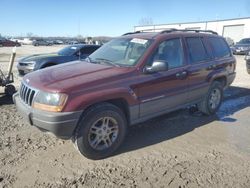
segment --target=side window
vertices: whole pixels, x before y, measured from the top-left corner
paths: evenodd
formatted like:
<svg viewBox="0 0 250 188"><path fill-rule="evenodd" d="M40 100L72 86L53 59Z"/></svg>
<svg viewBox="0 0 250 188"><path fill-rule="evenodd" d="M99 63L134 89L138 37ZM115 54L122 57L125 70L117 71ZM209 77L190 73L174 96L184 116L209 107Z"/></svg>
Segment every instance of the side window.
<svg viewBox="0 0 250 188"><path fill-rule="evenodd" d="M188 37L186 39L188 50L189 55L191 63L197 63L208 60L209 58L209 57L203 44L202 40L198 37Z"/></svg>
<svg viewBox="0 0 250 188"><path fill-rule="evenodd" d="M209 37L208 39L210 43L214 53L214 55L216 58L229 57L231 55L230 52L229 48L225 41L221 38L215 37Z"/></svg>
<svg viewBox="0 0 250 188"><path fill-rule="evenodd" d="M84 47L80 50L82 55L89 55L95 51L96 49L96 47L89 46L91 47Z"/></svg>
<svg viewBox="0 0 250 188"><path fill-rule="evenodd" d="M167 40L163 42L158 46L157 50L153 56L154 57L150 60L153 61L162 60L167 62L169 67L169 69L183 66L183 51L181 41L181 39L177 38L175 39L173 39ZM152 65L152 62L151 63Z"/></svg>

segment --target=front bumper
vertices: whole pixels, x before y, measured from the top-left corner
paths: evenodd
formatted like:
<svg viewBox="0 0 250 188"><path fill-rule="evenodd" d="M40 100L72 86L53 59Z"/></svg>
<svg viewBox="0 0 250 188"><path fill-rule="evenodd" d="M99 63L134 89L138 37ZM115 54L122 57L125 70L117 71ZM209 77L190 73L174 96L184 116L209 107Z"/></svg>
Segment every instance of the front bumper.
<svg viewBox="0 0 250 188"><path fill-rule="evenodd" d="M40 110L35 109L22 102L22 101L19 96L19 93L17 93L13 95L13 100L16 106L18 111L30 124L35 126L44 131L48 131L51 132L58 137L65 139L69 139L73 136L74 132L75 129L82 113L82 111L72 112L48 112Z"/></svg>

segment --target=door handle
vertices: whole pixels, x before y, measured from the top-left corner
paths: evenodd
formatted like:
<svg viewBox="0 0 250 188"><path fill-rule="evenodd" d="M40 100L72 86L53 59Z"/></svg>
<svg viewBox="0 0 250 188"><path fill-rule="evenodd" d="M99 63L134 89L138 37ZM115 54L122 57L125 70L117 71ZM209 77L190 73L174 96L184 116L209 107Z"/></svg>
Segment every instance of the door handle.
<svg viewBox="0 0 250 188"><path fill-rule="evenodd" d="M187 76L187 71L183 71L183 72L176 73L176 78L181 79L185 79Z"/></svg>

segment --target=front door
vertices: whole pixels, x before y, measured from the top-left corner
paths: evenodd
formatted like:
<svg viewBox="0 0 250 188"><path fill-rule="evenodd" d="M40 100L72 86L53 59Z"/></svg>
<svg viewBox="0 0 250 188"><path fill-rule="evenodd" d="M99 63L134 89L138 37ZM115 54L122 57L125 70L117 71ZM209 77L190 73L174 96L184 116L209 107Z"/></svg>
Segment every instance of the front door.
<svg viewBox="0 0 250 188"><path fill-rule="evenodd" d="M185 69L186 65L183 56L183 50L182 39L178 38L166 40L160 43L156 51L150 60L147 66L149 66L154 62L152 61L162 60L168 63L169 70L161 72L150 74L142 74L140 80L142 80L141 84L138 85L138 91L140 103L140 118L151 116L155 116L155 115L176 109L187 102L187 73Z"/></svg>

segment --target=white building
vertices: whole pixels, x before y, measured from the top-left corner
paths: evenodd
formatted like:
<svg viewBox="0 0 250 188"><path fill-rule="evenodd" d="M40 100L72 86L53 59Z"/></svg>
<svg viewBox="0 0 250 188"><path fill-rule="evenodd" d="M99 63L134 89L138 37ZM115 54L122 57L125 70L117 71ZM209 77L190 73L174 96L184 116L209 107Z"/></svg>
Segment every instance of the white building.
<svg viewBox="0 0 250 188"><path fill-rule="evenodd" d="M220 35L224 36L225 38L230 37L234 42L238 42L240 39L245 38L250 38L250 16L245 18L230 19L224 20L216 20L212 21L196 22L181 23L165 24L154 25L140 26L135 26L134 29L136 31L152 31L157 32L161 31L165 29L173 28L178 29L194 29L207 30L211 30L215 31Z"/></svg>

